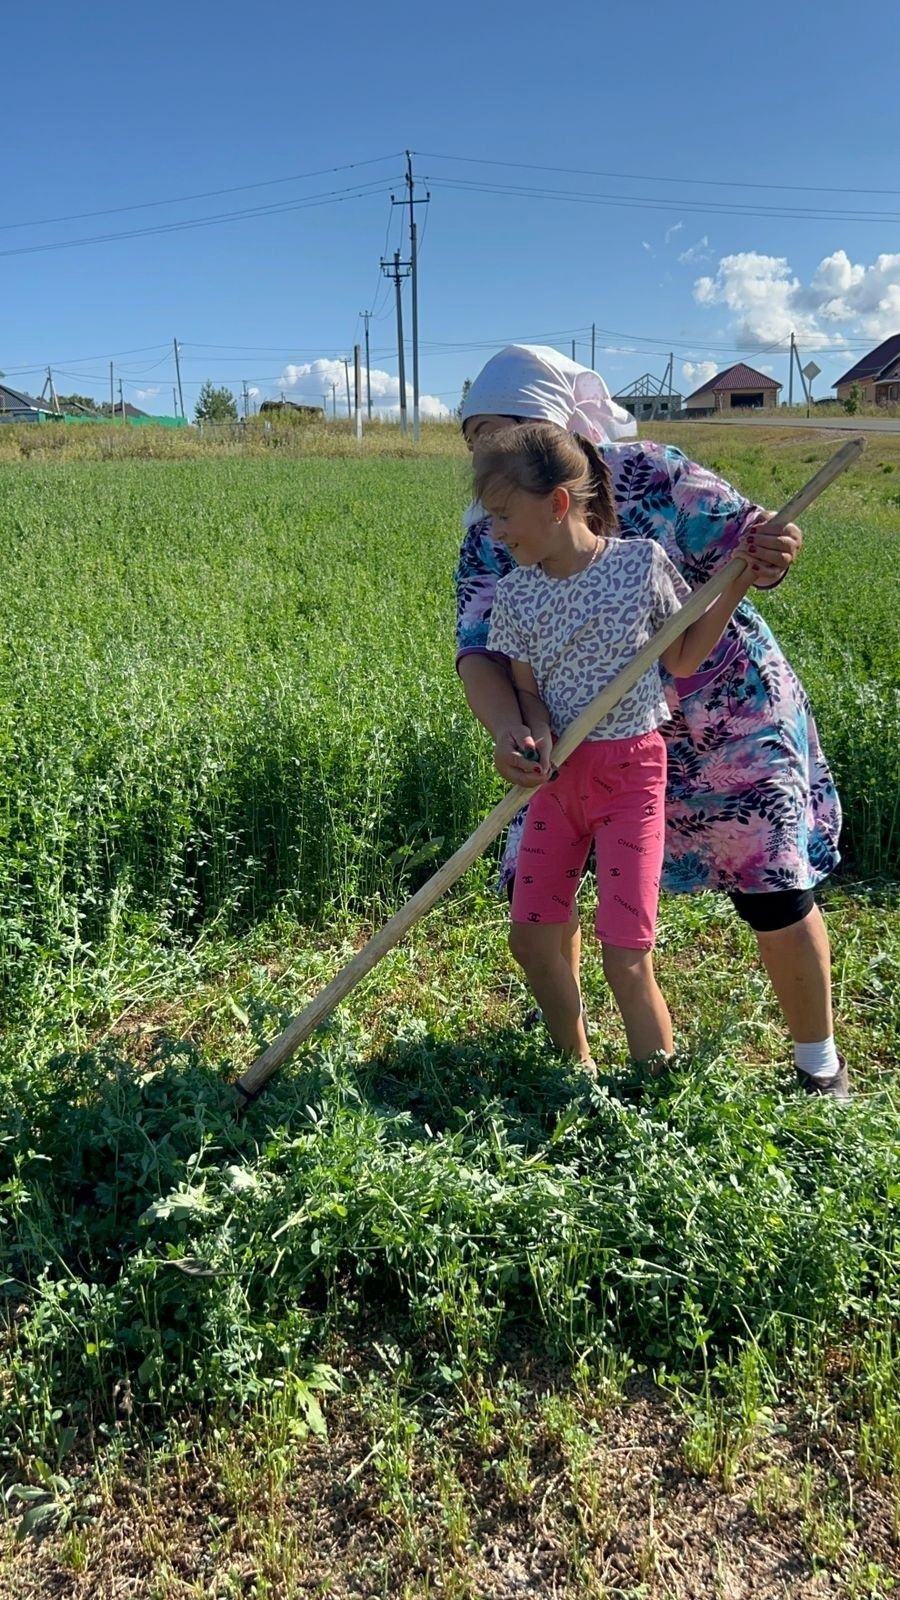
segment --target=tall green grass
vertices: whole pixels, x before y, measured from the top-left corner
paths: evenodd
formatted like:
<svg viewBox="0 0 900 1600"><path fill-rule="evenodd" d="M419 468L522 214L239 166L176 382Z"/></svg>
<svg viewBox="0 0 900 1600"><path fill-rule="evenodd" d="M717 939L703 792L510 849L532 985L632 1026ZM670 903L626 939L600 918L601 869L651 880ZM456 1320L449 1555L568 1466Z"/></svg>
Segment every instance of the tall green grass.
<svg viewBox="0 0 900 1600"><path fill-rule="evenodd" d="M0 468L4 515L0 538L5 593L0 638L0 1012L38 1007L60 982L89 1010L107 975L140 946L160 949L216 928L241 929L277 904L313 920L335 905L376 916L435 855L447 853L469 832L496 792L484 737L468 715L453 670L453 573L467 473L463 459L425 457L406 462L368 459L213 460ZM810 512L803 565L764 606L808 687L845 802L845 855L856 872L883 872L896 857L900 758L897 538L894 478L862 479ZM800 465L753 447L741 462L746 488L774 504L812 468Z"/></svg>

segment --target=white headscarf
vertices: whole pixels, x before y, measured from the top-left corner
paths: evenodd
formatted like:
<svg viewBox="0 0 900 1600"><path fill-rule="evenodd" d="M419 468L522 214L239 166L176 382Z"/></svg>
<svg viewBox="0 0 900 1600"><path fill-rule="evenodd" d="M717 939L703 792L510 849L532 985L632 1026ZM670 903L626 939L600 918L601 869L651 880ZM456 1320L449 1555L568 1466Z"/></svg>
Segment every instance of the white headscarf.
<svg viewBox="0 0 900 1600"><path fill-rule="evenodd" d="M462 407L462 421L477 415L498 415L553 422L597 445L637 435L636 419L612 401L607 385L599 375L547 346L509 345L492 357L474 380Z"/></svg>

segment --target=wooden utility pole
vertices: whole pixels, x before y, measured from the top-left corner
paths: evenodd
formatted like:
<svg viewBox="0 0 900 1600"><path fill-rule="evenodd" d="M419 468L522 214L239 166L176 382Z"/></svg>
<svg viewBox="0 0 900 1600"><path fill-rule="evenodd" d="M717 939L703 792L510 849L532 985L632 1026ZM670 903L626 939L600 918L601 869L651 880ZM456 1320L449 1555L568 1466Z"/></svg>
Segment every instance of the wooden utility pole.
<svg viewBox="0 0 900 1600"><path fill-rule="evenodd" d="M332 400L332 408L333 420L336 420L336 395L337 383L333 382L331 386Z"/></svg>
<svg viewBox="0 0 900 1600"><path fill-rule="evenodd" d="M120 410L123 420L127 420L126 416L125 405L123 394L123 386L121 378L118 383L119 397L119 402Z"/></svg>
<svg viewBox="0 0 900 1600"><path fill-rule="evenodd" d="M401 286L403 278L409 274L409 263L401 263L399 248L394 255L392 267L382 259L382 270L395 283L398 355L399 395L401 428L404 434L407 430L407 408L405 374L405 362L403 334Z"/></svg>
<svg viewBox="0 0 900 1600"><path fill-rule="evenodd" d="M115 406L114 397L114 367L112 359L109 364L110 392L110 417L114 415Z"/></svg>
<svg viewBox="0 0 900 1600"><path fill-rule="evenodd" d="M185 418L181 373L180 372L180 355L177 337L173 341L177 383L182 420Z"/></svg>
<svg viewBox="0 0 900 1600"><path fill-rule="evenodd" d="M346 389L347 408L348 420L351 415L350 382L349 375L349 362L348 358L344 358Z"/></svg>
<svg viewBox="0 0 900 1600"><path fill-rule="evenodd" d="M405 181L407 190L406 199L398 201L392 194L392 204L408 206L409 214L410 255L408 266L411 280L412 318L413 400L413 438L418 441L420 434L419 340L418 335L418 258L417 227L415 219L415 205L426 204L430 201L430 193L420 200L415 197L415 180L413 175L411 153L406 151L407 168ZM402 396L402 417L405 427L405 392Z"/></svg>

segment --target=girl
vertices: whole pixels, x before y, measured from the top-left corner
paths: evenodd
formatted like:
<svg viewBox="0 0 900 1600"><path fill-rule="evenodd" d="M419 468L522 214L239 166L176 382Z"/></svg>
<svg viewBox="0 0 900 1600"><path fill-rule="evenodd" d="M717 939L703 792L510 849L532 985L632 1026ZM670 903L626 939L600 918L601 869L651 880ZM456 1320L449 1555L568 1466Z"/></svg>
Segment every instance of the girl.
<svg viewBox="0 0 900 1600"><path fill-rule="evenodd" d="M497 584L487 648L508 658L529 733L521 740L545 780L551 776L551 744L691 593L658 544L619 540L609 471L592 446L547 422L494 432L475 453L475 494L493 518L493 535L509 552L517 566ZM666 748L658 728L670 718L657 666L652 667L529 803L511 906L511 951L526 973L556 1047L594 1071L584 1025L579 987L562 947L592 840L596 850L599 897L596 926L606 976L621 1011L631 1056L637 1063L654 1063L673 1052L672 1019L654 976L652 960L664 835ZM685 679L695 672L716 645L733 611L755 579L753 557L740 548L751 565L661 657L671 676Z"/></svg>

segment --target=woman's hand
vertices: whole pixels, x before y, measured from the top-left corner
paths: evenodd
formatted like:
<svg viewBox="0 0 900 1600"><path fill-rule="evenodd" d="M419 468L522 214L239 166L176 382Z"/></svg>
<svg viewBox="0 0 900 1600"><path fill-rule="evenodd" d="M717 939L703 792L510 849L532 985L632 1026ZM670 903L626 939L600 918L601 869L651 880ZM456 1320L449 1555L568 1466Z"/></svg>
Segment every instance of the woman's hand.
<svg viewBox="0 0 900 1600"><path fill-rule="evenodd" d="M496 738L494 752L494 765L505 780L514 785L535 788L548 780L551 770L550 755L553 741L548 730L539 733L538 739L533 736L530 728L522 722L508 725L499 732ZM538 761L531 760L518 752L530 749L538 755Z"/></svg>
<svg viewBox="0 0 900 1600"><path fill-rule="evenodd" d="M748 558L752 561L754 585L767 589L781 580L798 555L802 544L802 533L797 525L790 523L766 533L767 524L774 518L774 513L762 512L746 529L742 546L746 541Z"/></svg>

